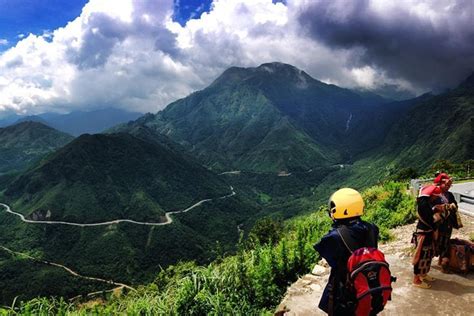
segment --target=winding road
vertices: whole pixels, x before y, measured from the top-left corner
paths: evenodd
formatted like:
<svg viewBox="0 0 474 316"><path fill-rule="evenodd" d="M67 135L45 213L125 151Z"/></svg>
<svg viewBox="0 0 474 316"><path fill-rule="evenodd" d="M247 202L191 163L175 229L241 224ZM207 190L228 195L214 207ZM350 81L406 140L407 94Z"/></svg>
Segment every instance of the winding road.
<svg viewBox="0 0 474 316"><path fill-rule="evenodd" d="M230 185L231 193L227 195L213 199L204 199L183 210L168 212L165 213L166 221L157 223L155 222L141 222L128 219L119 219L105 222L85 224L61 221L38 221L26 219L24 215L13 211L11 209L7 204L1 203L0 204L6 211L6 212L19 217L23 222L33 224L65 225L85 227L110 225L125 222L140 225L157 226L170 225L173 221L170 215L175 214L185 213L209 201L216 200L225 199L236 195L234 188ZM4 246L0 245L0 249L2 249L10 254L20 256L35 261L48 265L60 268L64 270L73 276L92 281L95 281L113 285L119 288L126 288L135 291L135 289L128 285L110 280L107 280L95 277L84 276L65 266L60 264L36 258L24 253L14 251ZM94 292L89 294L95 294Z"/></svg>
<svg viewBox="0 0 474 316"><path fill-rule="evenodd" d="M157 226L170 225L173 221L170 215L175 214L185 213L207 202L214 200L214 199L204 199L187 208L187 209L177 211L167 212L165 214L166 222L144 222L136 221L128 219L118 219L110 221L95 223L78 223L62 221L38 221L26 219L24 215L13 211L11 209L7 204L1 203L0 204L6 211L8 213L18 216L23 222L33 224L65 225L73 226L86 227L103 226L117 224L125 222L134 224L138 225ZM229 194L215 199L216 200L228 198L236 195L234 188L230 185L231 193Z"/></svg>
<svg viewBox="0 0 474 316"><path fill-rule="evenodd" d="M92 281L96 281L116 286L122 288L126 288L135 291L135 289L128 285L110 280L107 280L95 277L91 277L82 275L63 265L56 263L36 258L29 255L25 253L17 252L3 246L0 246L0 248L13 255L21 256L22 257L48 265L61 268L72 275L81 278Z"/></svg>

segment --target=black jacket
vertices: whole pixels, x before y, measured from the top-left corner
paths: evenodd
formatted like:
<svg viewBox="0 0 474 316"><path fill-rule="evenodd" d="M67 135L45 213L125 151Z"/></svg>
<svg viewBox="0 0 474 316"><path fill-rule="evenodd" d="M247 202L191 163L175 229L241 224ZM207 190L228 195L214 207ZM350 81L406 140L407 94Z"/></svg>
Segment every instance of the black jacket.
<svg viewBox="0 0 474 316"><path fill-rule="evenodd" d="M427 231L434 230L435 228L433 216L434 212L432 208L436 203L432 204L430 202L430 197L426 196L421 196L417 198L417 211L419 219L416 228L420 230Z"/></svg>

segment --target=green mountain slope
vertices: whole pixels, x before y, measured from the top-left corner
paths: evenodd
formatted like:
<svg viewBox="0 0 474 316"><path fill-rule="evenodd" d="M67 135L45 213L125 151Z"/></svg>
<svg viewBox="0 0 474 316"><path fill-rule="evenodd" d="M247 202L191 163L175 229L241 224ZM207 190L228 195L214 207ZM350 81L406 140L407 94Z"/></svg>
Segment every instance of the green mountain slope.
<svg viewBox="0 0 474 316"><path fill-rule="evenodd" d="M65 220L83 223L100 222L120 218L127 218L139 221L159 221L166 211L183 208L203 199L227 195L230 189L221 179L195 162L182 156L156 141L151 142L129 134L93 135L84 134L43 161L39 165L23 174L8 186L4 194L7 201L14 202L15 209L28 215L47 216L52 220Z"/></svg>
<svg viewBox="0 0 474 316"><path fill-rule="evenodd" d="M216 169L225 169L234 168L244 170L273 172L282 170L299 171L332 164L346 160L381 141L386 130L393 118L391 106L383 106L387 101L373 94L356 92L320 82L292 66L279 63L270 63L254 68L230 68L205 89L168 105L164 110L154 115L148 114L133 122L118 128L124 131L138 125L148 126L166 135L183 145L207 165ZM367 130L367 124L371 125L373 129Z"/></svg>
<svg viewBox="0 0 474 316"><path fill-rule="evenodd" d="M25 223L17 216L0 209L0 244L17 252L28 253L34 257L64 265L83 275L103 278L134 285L152 281L161 268L182 260L194 260L198 262L207 262L218 255L234 249L239 237L237 227L259 210L238 194L230 197L231 189L224 179L203 167L187 154L180 146L164 136L144 127L136 127L130 134L82 135L15 179L0 196L0 202L9 204L14 211L23 213L27 219L71 222L76 223L94 223L120 219L154 222L165 222L164 212L183 210L205 199L211 199L185 213L171 215L172 223L160 226L147 226L130 223L110 224L101 226L83 227L54 224ZM36 265L37 269L27 268L27 263L4 254L0 259L0 271L10 273L17 268L17 277L5 282L0 298L5 303L10 304L13 297L19 295L23 298L53 293L71 297L90 290L91 283L78 282L77 288L71 289L70 278L47 266ZM31 284L29 291L21 291L14 280L40 280L59 273L53 287L47 289L37 282ZM98 291L104 287L99 283Z"/></svg>
<svg viewBox="0 0 474 316"><path fill-rule="evenodd" d="M0 128L0 173L4 173L11 172L23 169L32 163L38 160L58 148L63 146L72 140L72 136L58 131L41 123L28 121L19 123L5 128Z"/></svg>
<svg viewBox="0 0 474 316"><path fill-rule="evenodd" d="M398 106L404 110L396 115L396 121L391 127L381 145L355 157L354 163L328 175L321 181L320 188L336 188L343 183L348 186L363 187L383 181L389 177L395 177L405 168L413 168L420 173L425 173L438 160L448 160L457 164L474 158L474 75L472 75L454 89L439 95L426 94L414 99L398 102Z"/></svg>
<svg viewBox="0 0 474 316"><path fill-rule="evenodd" d="M375 153L371 153L371 160L382 160L390 163L394 166L413 167L422 169L428 167L437 159L445 159L455 162L460 162L474 158L474 73L456 88L448 92L439 95L426 98L414 106L393 125L383 144Z"/></svg>
<svg viewBox="0 0 474 316"><path fill-rule="evenodd" d="M318 81L310 76L305 72L290 65L279 63L268 63L255 68L242 69L232 68L225 72L214 84L221 84L233 81L258 88L271 102L282 113L290 118L319 144L323 145L328 149L337 150L344 160L349 156L365 150L366 148L375 146L374 141L379 141L381 132L385 126L381 124L391 117L387 113L392 107L380 96L366 92L365 93L354 91ZM241 76L237 81L232 77L231 72L242 72ZM367 129L367 125L371 125L371 129Z"/></svg>
<svg viewBox="0 0 474 316"><path fill-rule="evenodd" d="M146 117L137 123L155 128L160 132L179 142L188 148L206 164L216 168L224 168L232 166L236 168L265 171L275 171L293 169L308 169L315 164L325 164L328 158L306 133L298 128L275 108L264 95L251 86L245 87L236 87L213 87L171 104L165 111L159 113L155 116Z"/></svg>

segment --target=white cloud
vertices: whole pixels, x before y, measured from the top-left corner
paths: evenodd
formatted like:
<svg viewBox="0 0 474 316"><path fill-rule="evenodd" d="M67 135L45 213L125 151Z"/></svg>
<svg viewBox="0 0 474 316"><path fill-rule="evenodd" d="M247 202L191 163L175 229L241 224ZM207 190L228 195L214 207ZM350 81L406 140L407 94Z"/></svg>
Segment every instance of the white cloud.
<svg viewBox="0 0 474 316"><path fill-rule="evenodd" d="M8 45L9 43L10 42L6 39L1 39L0 37L0 46L4 45Z"/></svg>
<svg viewBox="0 0 474 316"><path fill-rule="evenodd" d="M357 64L353 60L365 52L354 49L333 49L311 37L301 25L300 15L313 2L308 0L292 0L286 5L268 0L214 0L210 12L202 14L200 18L191 20L184 26L172 21L173 0L147 1L137 1L91 0L84 8L80 16L63 27L40 35L29 35L21 39L17 45L0 54L0 110L11 110L35 113L46 111L66 111L71 109L115 106L136 110L155 112L169 103L209 84L223 71L230 66L248 66L253 67L265 62L278 61L292 64L320 80L348 87L376 88L380 85L389 84L418 92L404 78L391 78L383 70L369 64ZM431 18L438 12L431 7L415 6L412 10L414 15L426 14ZM374 3L374 12L383 17L388 12Z"/></svg>

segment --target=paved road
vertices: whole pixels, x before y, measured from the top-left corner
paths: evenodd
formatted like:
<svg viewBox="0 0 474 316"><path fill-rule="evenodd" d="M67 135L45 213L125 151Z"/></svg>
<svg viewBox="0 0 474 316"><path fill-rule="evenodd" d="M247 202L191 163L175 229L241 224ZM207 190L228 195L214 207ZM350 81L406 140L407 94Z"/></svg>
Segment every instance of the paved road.
<svg viewBox="0 0 474 316"><path fill-rule="evenodd" d="M474 182L464 182L466 183L461 183L453 184L450 190L456 196L463 195L471 197L474 199ZM464 202L460 202L459 204L458 202L459 211L464 214L469 216L474 217L474 204Z"/></svg>
<svg viewBox="0 0 474 316"><path fill-rule="evenodd" d="M474 198L474 182L466 182L464 183L457 183L453 184L450 190L451 192L456 193L473 196Z"/></svg>
<svg viewBox="0 0 474 316"><path fill-rule="evenodd" d="M165 213L166 222L144 222L136 221L128 219L118 219L110 221L95 223L78 223L62 221L38 221L26 219L22 214L12 211L10 207L6 204L0 202L0 206L3 206L6 212L18 216L24 223L39 224L60 225L64 225L84 227L104 226L108 225L117 224L125 222L134 224L138 225L157 226L170 225L173 221L170 215L175 214L185 213L205 203L214 200L212 199L204 199L184 210L169 212ZM224 199L236 195L234 188L230 185L231 193L229 194L215 199Z"/></svg>
<svg viewBox="0 0 474 316"><path fill-rule="evenodd" d="M178 211L168 212L165 214L166 222L155 223L153 222L142 222L126 219L120 219L106 222L85 224L60 221L37 221L26 219L22 214L12 211L8 204L0 203L8 214L9 213L19 217L23 222L33 224L65 225L85 227L110 225L113 224L118 224L124 222L141 225L158 226L171 224L173 221L170 215L175 214L185 213L205 203L214 200L212 199L204 199L191 206L186 209ZM52 266L60 268L64 270L73 276L93 281L101 282L116 286L119 288L126 288L132 290L136 290L128 285L110 280L107 280L95 277L84 276L63 265L56 263L36 258L24 253L14 251L6 247L0 245L0 249L2 249L13 255L21 256L28 259L46 264ZM236 195L233 187L231 185L231 194L217 198L215 200L224 199Z"/></svg>

